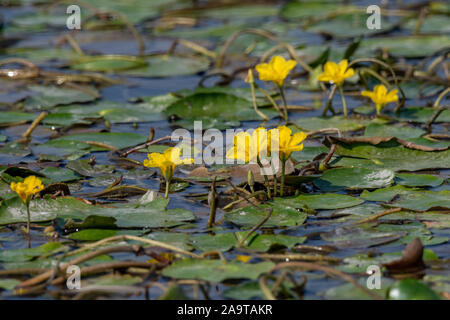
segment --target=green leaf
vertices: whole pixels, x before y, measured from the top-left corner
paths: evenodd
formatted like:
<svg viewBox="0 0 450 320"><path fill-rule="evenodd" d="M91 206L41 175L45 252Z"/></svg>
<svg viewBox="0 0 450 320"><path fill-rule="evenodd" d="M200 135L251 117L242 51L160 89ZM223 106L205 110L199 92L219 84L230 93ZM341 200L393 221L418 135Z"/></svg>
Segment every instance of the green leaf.
<svg viewBox="0 0 450 320"><path fill-rule="evenodd" d="M13 124L17 124L27 122L33 120L37 117L33 114L20 112L10 111L1 111L0 126L0 127L4 126L8 126Z"/></svg>
<svg viewBox="0 0 450 320"><path fill-rule="evenodd" d="M132 133L101 132L99 133L83 133L63 136L59 138L52 140L53 144L57 143L61 143L62 147L64 145L62 141L92 142L96 142L101 143L120 149L137 145L143 143L147 141L147 137L138 134ZM91 146L91 151L98 151L109 150L102 147Z"/></svg>
<svg viewBox="0 0 450 320"><path fill-rule="evenodd" d="M164 55L155 55L146 59L147 66L126 71L125 72L126 74L135 76L156 77L167 77L192 75L203 71L209 68L209 61L202 58L193 58Z"/></svg>
<svg viewBox="0 0 450 320"><path fill-rule="evenodd" d="M223 252L228 251L234 247L238 247L238 243L247 235L247 231L234 233L232 232L220 233L213 235L203 235L192 237L192 244L197 250L210 251L218 250ZM275 246L279 246L289 248L297 244L302 243L306 240L306 237L297 237L278 234L279 235L268 235L255 233L246 240L242 247L243 248L253 251L262 252L266 252Z"/></svg>
<svg viewBox="0 0 450 320"><path fill-rule="evenodd" d="M394 176L394 172L386 169L379 170L375 170L360 168L336 168L325 171L320 178L314 180L314 184L322 190L325 191L337 191L343 189L363 189L367 188L372 189L390 186L393 182Z"/></svg>
<svg viewBox="0 0 450 320"><path fill-rule="evenodd" d="M306 213L300 212L292 206L282 203L273 202L275 203L260 205L260 209L250 206L234 210L225 214L225 220L241 226L247 226L251 227L257 224L268 215L266 209L271 208L273 209L271 217L266 222L263 226L263 228L290 226L302 225L306 219Z"/></svg>
<svg viewBox="0 0 450 320"><path fill-rule="evenodd" d="M65 105L77 102L87 102L94 101L97 96L94 96L83 91L67 88L63 88L52 86L41 86L33 85L28 88L37 94L26 99L24 103L26 108L30 110L37 109L48 110L58 105ZM91 90L97 95L99 94L94 88L88 88Z"/></svg>
<svg viewBox="0 0 450 320"><path fill-rule="evenodd" d="M113 173L114 169L115 171L114 166L110 165L102 165L98 164L92 165L89 162L89 160L76 160L68 163L66 167L74 171L82 176L91 177L100 176Z"/></svg>
<svg viewBox="0 0 450 320"><path fill-rule="evenodd" d="M241 119L250 120L259 120L260 118L254 111L249 101L234 95L222 93L196 93L181 99L169 106L165 112L169 117L174 115L182 119L175 122L177 124L187 128L193 127L193 121L202 121L203 129L211 128L222 129L232 126L239 125ZM268 111L261 111L271 117L276 114L274 110Z"/></svg>
<svg viewBox="0 0 450 320"><path fill-rule="evenodd" d="M404 121L421 123L425 123L430 120L430 119L437 110L433 108L417 107L410 107L408 108L402 108L399 112L392 115L396 120L400 121ZM435 123L446 122L450 122L450 110L443 110L434 122Z"/></svg>
<svg viewBox="0 0 450 320"><path fill-rule="evenodd" d="M379 124L375 123L371 123L366 127L365 131L364 136L379 137L396 137L402 139L418 138L425 134L425 131L419 128L414 127L391 125Z"/></svg>
<svg viewBox="0 0 450 320"><path fill-rule="evenodd" d="M396 183L400 185L412 187L422 187L420 186L435 187L441 185L444 181L444 179L433 175L425 174L418 174L400 173L396 173Z"/></svg>
<svg viewBox="0 0 450 320"><path fill-rule="evenodd" d="M52 181L50 182L70 182L74 181L79 180L82 178L76 174L71 170L66 168L47 167L43 169L38 172L44 175Z"/></svg>
<svg viewBox="0 0 450 320"><path fill-rule="evenodd" d="M450 38L446 35L426 35L422 36L389 36L363 39L357 52L357 57L365 57L370 56L378 50L383 49L395 56L399 56L409 58L416 58L428 56L450 45Z"/></svg>
<svg viewBox="0 0 450 320"><path fill-rule="evenodd" d="M425 211L429 210L433 208L450 208L450 191L445 190L440 192L426 191L413 191L409 193L399 195L394 202L390 203L391 206L398 207L418 211Z"/></svg>
<svg viewBox="0 0 450 320"><path fill-rule="evenodd" d="M289 205L298 208L302 208L304 205L311 209L335 209L351 207L358 205L365 201L351 196L346 195L327 193L323 194L303 194L293 198L275 199L274 202L283 205Z"/></svg>
<svg viewBox="0 0 450 320"><path fill-rule="evenodd" d="M339 143L335 153L344 156L371 160L375 167L389 169L396 171L404 170L413 171L425 169L446 168L450 168L450 150L429 152L411 149L405 147L392 140L380 143L376 146L365 143L355 143L351 144ZM344 165L339 161L330 163L335 166L340 165ZM355 163L358 166L362 165L366 166L367 162L361 162L359 165Z"/></svg>
<svg viewBox="0 0 450 320"><path fill-rule="evenodd" d="M8 250L4 250L0 252L0 261L7 262L13 262L28 261L47 253L56 252L60 251L64 249L62 243L52 242L48 242L38 247L34 248L16 249Z"/></svg>
<svg viewBox="0 0 450 320"><path fill-rule="evenodd" d="M370 201L382 201L386 202L389 201L397 195L402 194L407 194L413 191L416 191L421 189L413 188L409 188L399 185L397 186L396 186L375 190L372 192L365 190L361 193L360 198Z"/></svg>
<svg viewBox="0 0 450 320"><path fill-rule="evenodd" d="M0 288L7 290L13 290L17 285L21 283L21 281L16 279L0 279Z"/></svg>
<svg viewBox="0 0 450 320"><path fill-rule="evenodd" d="M387 295L388 299L393 300L440 300L439 295L422 282L416 279L403 279L398 281L391 286Z"/></svg>
<svg viewBox="0 0 450 320"><path fill-rule="evenodd" d="M163 242L184 250L188 250L188 251L192 250L192 246L190 242L191 238L189 234L184 233L164 232L153 232L148 235L145 237L156 241L158 241Z"/></svg>
<svg viewBox="0 0 450 320"><path fill-rule="evenodd" d="M267 272L275 266L275 264L271 262L264 262L252 264L233 261L226 262L219 260L209 260L205 259L201 260L195 259L182 259L184 260L177 261L163 270L162 274L167 277L178 279L192 279L208 281L213 283L217 283L231 279L249 279L256 280L260 274Z"/></svg>
<svg viewBox="0 0 450 320"><path fill-rule="evenodd" d="M365 292L360 289L355 287L352 283L346 283L326 290L323 294L324 298L331 300L372 300L374 299ZM384 299L389 288L388 286L394 281L388 278L381 278L382 285L380 289L374 289L370 291ZM367 278L361 278L357 280L362 287L367 287Z"/></svg>
<svg viewBox="0 0 450 320"><path fill-rule="evenodd" d="M115 72L139 68L147 66L147 62L143 59L132 56L112 55L104 55L98 56L83 57L77 60L72 62L71 67L72 69L84 71L109 72Z"/></svg>
<svg viewBox="0 0 450 320"><path fill-rule="evenodd" d="M375 120L353 119L348 119L342 116L335 116L331 117L311 117L299 118L292 121L301 128L307 131L312 131L319 130L325 128L337 128L342 131L353 131L358 130L363 128L374 121L377 122L384 121L379 119ZM293 126L290 128L294 131L300 131Z"/></svg>

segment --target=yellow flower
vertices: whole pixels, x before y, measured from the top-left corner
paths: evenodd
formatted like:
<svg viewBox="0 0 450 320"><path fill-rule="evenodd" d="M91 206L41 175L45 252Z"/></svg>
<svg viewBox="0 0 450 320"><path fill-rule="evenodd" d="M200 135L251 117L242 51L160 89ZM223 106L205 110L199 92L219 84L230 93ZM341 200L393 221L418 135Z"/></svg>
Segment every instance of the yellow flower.
<svg viewBox="0 0 450 320"><path fill-rule="evenodd" d="M229 159L237 159L246 162L252 161L253 162L258 160L258 156L264 156L268 155L268 143L267 145L268 134L266 128L260 127L252 131L252 136L247 132L240 132L234 136L234 146L227 151L226 156Z"/></svg>
<svg viewBox="0 0 450 320"><path fill-rule="evenodd" d="M376 104L377 114L380 114L381 110L387 103L394 102L398 101L398 94L397 96L398 90L394 89L388 92L387 88L383 85L378 85L376 86L375 86L373 91L363 91L361 92L362 96L368 97Z"/></svg>
<svg viewBox="0 0 450 320"><path fill-rule="evenodd" d="M195 161L191 158L180 158L181 152L180 148L169 148L162 153L154 153L148 154L148 160L144 160L144 166L149 167L155 167L159 168L166 181L170 181L173 175L176 166L183 164L191 164Z"/></svg>
<svg viewBox="0 0 450 320"><path fill-rule="evenodd" d="M271 58L270 63L264 63L258 64L255 68L259 74L259 79L263 81L273 81L277 86L282 86L285 79L288 75L291 70L296 66L296 60L290 60L286 61L283 57L279 56L275 56Z"/></svg>
<svg viewBox="0 0 450 320"><path fill-rule="evenodd" d="M292 135L292 130L285 126L281 126L277 128L270 130L271 140L273 135L275 136L274 130L278 130L278 137L279 141L278 150L280 158L283 162L287 160L290 156L292 152L297 151L301 151L303 148L303 144L300 143L305 140L307 136L304 132L299 132Z"/></svg>
<svg viewBox="0 0 450 320"><path fill-rule="evenodd" d="M40 179L35 176L29 176L23 181L25 182L20 182L18 183L12 182L10 186L11 190L17 193L23 202L24 204L28 205L31 199L32 195L39 192L44 189L44 185L42 183Z"/></svg>
<svg viewBox="0 0 450 320"><path fill-rule="evenodd" d="M344 59L337 64L334 62L329 61L325 63L324 68L324 72L319 75L318 78L319 81L328 82L334 83L339 86L343 83L345 79L354 76L354 69L350 68L347 68L348 64L348 60Z"/></svg>

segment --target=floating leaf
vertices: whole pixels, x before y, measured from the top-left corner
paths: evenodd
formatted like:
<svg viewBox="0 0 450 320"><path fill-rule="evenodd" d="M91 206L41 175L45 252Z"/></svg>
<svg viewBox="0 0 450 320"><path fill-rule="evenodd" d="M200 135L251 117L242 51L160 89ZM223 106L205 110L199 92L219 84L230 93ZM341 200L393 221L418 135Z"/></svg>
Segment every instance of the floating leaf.
<svg viewBox="0 0 450 320"><path fill-rule="evenodd" d="M98 97L98 93L95 89L89 88L94 94L89 94L85 92L78 90L67 88L63 88L52 86L38 86L34 85L29 87L29 89L36 93L36 94L26 99L24 103L27 109L41 109L46 110L50 109L55 106L60 105L65 105L77 102L89 102L94 100Z"/></svg>
<svg viewBox="0 0 450 320"><path fill-rule="evenodd" d="M388 294L388 299L393 300L439 300L440 298L436 292L435 292L422 282L416 279L403 279L398 281L390 287Z"/></svg>
<svg viewBox="0 0 450 320"><path fill-rule="evenodd" d="M276 265L271 262L264 262L252 264L233 261L225 262L218 260L211 260L185 259L176 262L163 270L162 274L167 277L178 279L191 279L202 280L217 283L230 279L257 279L259 275L268 271Z"/></svg>
<svg viewBox="0 0 450 320"><path fill-rule="evenodd" d="M363 189L367 188L372 189L385 187L391 185L393 182L394 176L394 172L385 169L379 170L375 170L360 168L336 168L325 171L320 178L314 180L314 184L324 191L335 191L343 189Z"/></svg>
<svg viewBox="0 0 450 320"><path fill-rule="evenodd" d="M344 195L338 194L326 193L324 194L303 194L292 198L276 199L275 202L281 205L288 205L299 208L306 206L311 209L335 209L351 207L358 205L365 201L351 196Z"/></svg>
<svg viewBox="0 0 450 320"><path fill-rule="evenodd" d="M182 76L196 74L209 68L209 61L202 58L193 58L164 55L159 56L155 55L146 59L147 67L138 68L131 70L125 71L127 74L135 76L156 77L165 77Z"/></svg>
<svg viewBox="0 0 450 320"><path fill-rule="evenodd" d="M390 203L391 206L398 207L418 211L425 211L429 210L433 208L450 208L450 191L445 190L440 192L426 191L415 191L400 195L396 198L394 202Z"/></svg>
<svg viewBox="0 0 450 320"><path fill-rule="evenodd" d="M169 106L165 112L169 116L175 115L183 120L176 121L176 123L188 128L193 127L193 121L202 121L202 125L203 129L212 128L221 129L238 125L242 119L249 120L256 120L261 119L254 111L249 101L234 95L220 93L197 93L181 99ZM268 114L275 115L275 111L271 110Z"/></svg>
<svg viewBox="0 0 450 320"><path fill-rule="evenodd" d="M0 123L0 127L5 126L13 125L14 124L18 124L26 122L33 120L37 117L33 114L21 112L7 111L3 111L1 112Z"/></svg>
<svg viewBox="0 0 450 320"><path fill-rule="evenodd" d="M281 203L275 202L272 204L266 204L262 205L257 208L250 206L243 208L234 210L225 214L225 220L241 226L249 226L251 227L257 224L268 215L266 209L270 208L273 210L271 216L262 227L264 228L290 226L302 225L306 219L306 215L304 212L300 212L294 207Z"/></svg>
<svg viewBox="0 0 450 320"><path fill-rule="evenodd" d="M114 72L127 70L134 69L147 66L147 62L140 58L132 56L112 55L105 55L101 56L97 56L83 57L71 63L71 69L86 71L109 72Z"/></svg>
<svg viewBox="0 0 450 320"><path fill-rule="evenodd" d="M441 185L445 179L431 175L425 174L417 174L401 173L397 173L396 176L396 183L400 185L412 187L419 187L423 186L434 187Z"/></svg>

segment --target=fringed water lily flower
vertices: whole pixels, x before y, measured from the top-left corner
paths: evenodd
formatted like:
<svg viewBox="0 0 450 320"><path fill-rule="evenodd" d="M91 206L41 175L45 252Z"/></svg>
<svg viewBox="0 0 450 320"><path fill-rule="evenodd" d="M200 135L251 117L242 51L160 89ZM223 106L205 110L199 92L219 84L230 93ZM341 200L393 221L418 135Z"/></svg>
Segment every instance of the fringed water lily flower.
<svg viewBox="0 0 450 320"><path fill-rule="evenodd" d="M176 148L169 148L162 153L154 153L148 154L148 160L144 160L144 166L149 167L154 167L159 168L166 182L165 198L168 198L169 188L170 182L173 176L176 166L183 164L191 164L195 161L191 158L181 158L181 149L174 147Z"/></svg>
<svg viewBox="0 0 450 320"><path fill-rule="evenodd" d="M354 76L354 69L348 67L348 60L345 59L337 63L331 61L327 61L324 66L324 72L318 76L318 80L320 81L333 83L339 86L342 85L345 79Z"/></svg>
<svg viewBox="0 0 450 320"><path fill-rule="evenodd" d="M346 79L352 77L354 74L354 69L348 67L348 60L344 59L338 63L327 61L324 66L324 71L318 76L318 80L324 82L329 82L335 84L338 88L340 92L342 100L344 114L347 118L348 113L347 111L347 107L343 90L342 85Z"/></svg>
<svg viewBox="0 0 450 320"><path fill-rule="evenodd" d="M17 182L19 183L13 182L11 183L10 187L12 191L16 192L22 201L26 205L27 211L27 227L26 232L29 233L30 231L30 212L29 208L32 196L37 193L43 190L44 186L41 180L35 176L29 176L22 182Z"/></svg>
<svg viewBox="0 0 450 320"><path fill-rule="evenodd" d="M284 125L270 131L272 134L273 130L278 130L279 140L279 153L281 161L286 161L290 157L291 153L295 151L299 151L303 150L303 144L300 143L306 139L307 135L303 132L298 132L292 135L292 130Z"/></svg>
<svg viewBox="0 0 450 320"><path fill-rule="evenodd" d="M294 151L299 151L303 150L303 146L302 142L306 139L307 135L303 132L299 132L292 135L292 130L285 126L280 126L275 129L270 130L270 137L271 141L278 133L278 151L282 165L281 187L280 191L280 195L283 196L284 192L285 170L286 162ZM271 144L271 151L274 152L274 150L273 141ZM277 130L278 132L273 131Z"/></svg>
<svg viewBox="0 0 450 320"><path fill-rule="evenodd" d="M278 87L284 106L284 117L287 123L288 117L287 104L283 88L284 81L292 69L296 66L297 62L294 60L286 60L280 56L275 56L271 58L270 63L264 63L258 64L255 68L259 74L259 79L263 81L271 81Z"/></svg>
<svg viewBox="0 0 450 320"><path fill-rule="evenodd" d="M253 131L251 135L247 132L240 132L235 135L233 142L233 146L227 151L226 156L229 159L236 159L246 162L244 163L252 162L256 162L262 169L261 157L270 156L269 142L268 144L269 135L267 130L263 127L259 127ZM270 199L271 197L271 192L268 178L265 174L264 176L267 189L267 194Z"/></svg>
<svg viewBox="0 0 450 320"><path fill-rule="evenodd" d="M389 91L388 90L385 86L381 84L374 87L373 91L362 91L361 94L362 96L369 97L376 105L377 115L380 115L382 110L387 103L395 102L398 101L398 90L396 89Z"/></svg>
<svg viewBox="0 0 450 320"><path fill-rule="evenodd" d="M286 77L287 77L289 73L296 65L296 60L288 60L286 61L283 57L279 56L275 56L271 58L270 63L264 63L258 64L255 68L259 74L259 79L262 81L270 81L274 82L278 86L282 86Z"/></svg>
<svg viewBox="0 0 450 320"><path fill-rule="evenodd" d="M268 133L266 129L262 127L253 130L251 135L247 132L241 132L237 133L234 137L233 143L234 143L233 147L228 150L225 156L230 159L237 159L243 161L247 163L251 161L256 163L261 155L268 155Z"/></svg>

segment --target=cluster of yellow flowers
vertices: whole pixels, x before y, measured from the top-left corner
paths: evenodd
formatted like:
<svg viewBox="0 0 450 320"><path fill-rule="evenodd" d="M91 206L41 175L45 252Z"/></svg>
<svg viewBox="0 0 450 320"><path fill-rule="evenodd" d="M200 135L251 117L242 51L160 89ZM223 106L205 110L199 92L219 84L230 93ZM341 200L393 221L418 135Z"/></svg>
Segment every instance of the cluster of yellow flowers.
<svg viewBox="0 0 450 320"><path fill-rule="evenodd" d="M264 63L258 64L255 68L259 74L259 79L262 81L271 81L280 88L282 88L285 79L289 73L296 65L296 61L292 60L286 61L282 56L273 56L269 63ZM343 107L345 116L347 116L347 110L345 98L343 92L342 85L346 79L354 76L355 72L354 68L349 68L348 60L346 58L338 63L330 61L325 63L322 73L318 75L317 79L322 82L327 82L336 85L340 91L342 99ZM382 108L388 103L398 101L397 90L391 90L390 93L384 85L377 85L372 92L370 91L362 91L362 96L369 97L376 105L377 115L380 115Z"/></svg>
<svg viewBox="0 0 450 320"><path fill-rule="evenodd" d="M247 132L241 132L235 135L234 138L233 147L227 151L226 157L230 159L236 159L248 162L256 162L259 155L265 155L270 156L272 152L277 151L279 154L281 162L288 160L292 152L297 151L301 151L303 147L302 141L306 139L307 135L303 132L299 132L292 135L291 129L285 126L280 126L274 129L268 130L262 127L255 129L251 135ZM278 136L278 150L273 150L272 145L274 145L272 138ZM275 130L278 132L275 134Z"/></svg>
<svg viewBox="0 0 450 320"><path fill-rule="evenodd" d="M278 152L278 154L282 163L281 184L280 195L283 197L285 172L285 166L286 162L294 151L300 151L304 148L302 142L306 139L307 135L303 132L292 134L291 129L285 126L280 126L274 129L268 130L262 127L255 129L251 135L247 132L241 132L234 136L233 146L227 152L226 157L232 159L236 159L248 162L256 162L261 166L260 157L263 156L270 156L274 152ZM270 189L267 184L269 198L270 196ZM278 136L278 142L276 140Z"/></svg>

